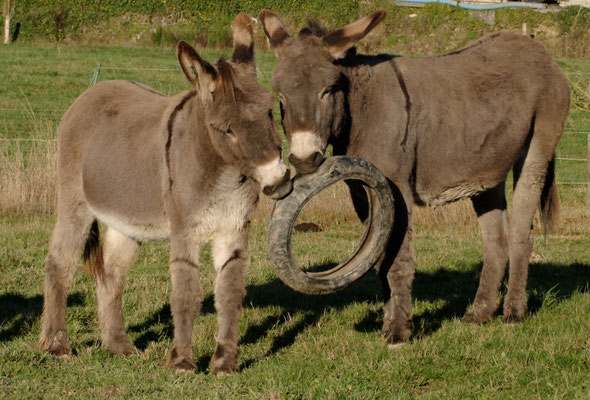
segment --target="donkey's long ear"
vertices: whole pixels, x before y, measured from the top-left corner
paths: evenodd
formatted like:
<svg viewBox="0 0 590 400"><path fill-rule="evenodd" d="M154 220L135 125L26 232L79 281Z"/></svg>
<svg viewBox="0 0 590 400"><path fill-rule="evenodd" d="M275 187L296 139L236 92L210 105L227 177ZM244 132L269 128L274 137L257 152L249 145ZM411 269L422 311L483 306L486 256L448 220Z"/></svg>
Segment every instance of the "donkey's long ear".
<svg viewBox="0 0 590 400"><path fill-rule="evenodd" d="M385 10L379 10L371 15L361 19L342 28L334 31L328 34L324 37L324 41L327 46L330 53L334 59L338 59L344 57L346 51L352 47L361 39L366 35L385 18L386 14Z"/></svg>
<svg viewBox="0 0 590 400"><path fill-rule="evenodd" d="M246 14L240 13L234 20L232 25L233 35L233 50L232 61L239 63L250 64L253 68L254 64L254 44L253 35L252 18Z"/></svg>
<svg viewBox="0 0 590 400"><path fill-rule="evenodd" d="M187 78L195 87L203 99L209 98L216 87L216 83L218 75L217 70L210 64L199 56L195 49L187 43L182 40L177 47L178 58L182 69Z"/></svg>
<svg viewBox="0 0 590 400"><path fill-rule="evenodd" d="M269 40L271 48L276 51L282 44L285 39L289 38L289 34L280 20L277 15L267 10L262 10L260 14L260 18L266 35Z"/></svg>

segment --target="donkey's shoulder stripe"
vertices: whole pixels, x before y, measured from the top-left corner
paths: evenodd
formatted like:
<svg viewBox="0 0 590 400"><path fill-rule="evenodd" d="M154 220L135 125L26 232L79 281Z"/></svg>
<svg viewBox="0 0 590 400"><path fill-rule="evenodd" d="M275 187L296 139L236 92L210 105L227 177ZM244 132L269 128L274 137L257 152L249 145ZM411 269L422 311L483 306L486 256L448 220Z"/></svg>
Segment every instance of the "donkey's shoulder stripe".
<svg viewBox="0 0 590 400"><path fill-rule="evenodd" d="M405 107L407 117L404 137L400 145L405 148L409 133L411 114L410 116L411 106L411 100L405 83L404 78L401 72L396 64L395 59L393 59L389 62L392 68L398 81L400 88L402 91L406 102Z"/></svg>
<svg viewBox="0 0 590 400"><path fill-rule="evenodd" d="M168 170L169 178L169 188L171 188L173 184L173 180L171 175L170 164L170 151L172 136L174 125L174 121L178 112L183 108L186 102L196 95L196 91L194 90L183 97L183 99L176 106L170 115L167 125L168 131L168 136L165 148L165 153L166 165Z"/></svg>

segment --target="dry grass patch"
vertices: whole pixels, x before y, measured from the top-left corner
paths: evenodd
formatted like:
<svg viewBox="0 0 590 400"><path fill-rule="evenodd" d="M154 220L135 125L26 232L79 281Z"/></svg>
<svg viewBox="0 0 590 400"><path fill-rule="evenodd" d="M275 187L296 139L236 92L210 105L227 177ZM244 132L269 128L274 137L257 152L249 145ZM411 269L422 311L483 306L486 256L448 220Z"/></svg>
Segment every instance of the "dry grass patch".
<svg viewBox="0 0 590 400"><path fill-rule="evenodd" d="M44 214L52 214L55 208L56 200L57 171L56 167L57 155L55 138L53 132L52 122L37 120L35 124L35 139L3 139L0 149L0 210L7 212L14 212L23 213L34 212Z"/></svg>

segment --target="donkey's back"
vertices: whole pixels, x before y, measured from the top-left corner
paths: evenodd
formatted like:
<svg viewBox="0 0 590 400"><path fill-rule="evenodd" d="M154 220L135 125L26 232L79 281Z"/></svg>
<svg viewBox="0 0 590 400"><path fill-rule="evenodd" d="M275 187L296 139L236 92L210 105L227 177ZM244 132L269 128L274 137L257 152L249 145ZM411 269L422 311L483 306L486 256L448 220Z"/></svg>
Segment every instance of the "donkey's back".
<svg viewBox="0 0 590 400"><path fill-rule="evenodd" d="M498 33L482 39L460 50L445 55L417 59L399 58L394 61L404 82L411 104L409 115L410 142L414 142L416 147L416 161L415 191L421 202L435 205L474 195L503 181L534 132L546 151L546 157L551 158L563 129L569 106L569 85L563 74L541 44L527 37L510 33ZM397 131L399 136L404 137L404 125L388 130ZM399 103L402 108L406 101L400 99Z"/></svg>
<svg viewBox="0 0 590 400"><path fill-rule="evenodd" d="M84 92L69 108L63 118L58 129L58 140L62 146L68 145L84 146L99 137L101 142L107 142L124 140L127 145L138 143L145 145L151 145L161 137L160 129L167 109L173 106L178 97L182 98L184 94L170 97L162 94L153 89L135 82L120 80L99 82Z"/></svg>
<svg viewBox="0 0 590 400"><path fill-rule="evenodd" d="M58 169L61 183L59 187L60 197L76 196L84 200L96 216L127 234L138 239L162 239L168 236L169 230L165 215L162 192L166 173L164 156L167 139L167 120L175 108L191 91L168 97L146 86L130 81L104 81L87 90L73 104L66 113L58 130Z"/></svg>

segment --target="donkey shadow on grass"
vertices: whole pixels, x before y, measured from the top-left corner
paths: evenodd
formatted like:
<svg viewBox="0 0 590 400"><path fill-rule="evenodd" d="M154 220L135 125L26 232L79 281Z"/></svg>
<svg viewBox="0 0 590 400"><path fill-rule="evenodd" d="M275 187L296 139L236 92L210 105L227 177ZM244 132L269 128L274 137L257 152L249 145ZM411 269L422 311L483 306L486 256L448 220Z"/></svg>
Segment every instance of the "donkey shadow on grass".
<svg viewBox="0 0 590 400"><path fill-rule="evenodd" d="M10 341L29 332L34 324L41 315L43 307L43 295L36 295L28 297L18 293L11 292L9 293L0 294L0 343ZM67 307L82 306L87 302L84 294L80 292L74 292L69 294L67 301Z"/></svg>
<svg viewBox="0 0 590 400"><path fill-rule="evenodd" d="M379 306L377 312L373 306L362 319L350 322L351 328L361 332L379 332L382 324L381 308L383 301L381 285L376 273L371 272L350 287L330 295L306 295L292 290L277 278L264 284L248 285L244 304L246 308L280 307L283 311L278 315L269 315L261 323L250 325L240 338L239 345L253 344L270 335L270 331L281 325L288 325L279 335L275 336L266 355L270 356L294 343L298 335L317 323L326 311L337 312L354 303L365 303ZM462 317L474 299L482 266L480 262L463 271L438 268L434 272L416 271L413 289L414 298L421 302L442 302L442 306L414 314L414 339L420 339L437 331L445 320ZM568 265L545 263L531 263L527 288L528 300L528 317L537 313L545 301L558 302L568 299L577 291L586 292L590 287L590 265L576 263ZM142 323L130 326L129 330L140 334L133 344L142 351L152 342L163 338L173 339L173 325L169 304L165 304ZM215 313L213 295L209 294L203 301L201 314ZM205 354L196 361L199 370L207 370L211 354ZM249 368L256 360L250 359L243 362L239 369ZM163 329L156 331L154 325L164 325ZM497 310L500 316L502 308L501 303Z"/></svg>
<svg viewBox="0 0 590 400"><path fill-rule="evenodd" d="M356 302L379 306L377 312L373 306L360 320L350 322L351 329L361 332L379 332L382 324L381 308L383 301L380 281L374 272L370 272L350 287L331 295L315 296L302 294L291 289L277 278L263 284L249 285L244 303L245 308L281 307L280 315L269 315L261 323L250 325L240 338L239 345L253 344L270 335L272 330L281 325L289 325L280 335L275 336L266 355L270 356L294 343L298 335L316 324L327 310L337 312ZM414 299L423 302L441 301L443 305L435 309L414 313L414 338L419 339L437 331L445 320L462 317L475 296L482 264L475 264L464 271L450 270L441 267L432 272L416 271L413 289ZM567 265L547 263L531 263L527 288L529 316L536 313L547 302L554 303L569 299L576 291L585 292L590 289L590 265L576 263ZM43 307L43 295L26 296L11 292L0 294L0 343L7 342L29 333L41 314ZM128 331L140 334L133 342L138 349L145 350L150 343L173 338L173 324L169 304L165 304L141 323L130 326ZM67 307L84 306L87 298L80 292L73 292L68 296ZM203 301L201 314L215 313L213 295L209 294ZM200 356L196 363L200 370L207 370L212 353ZM241 369L249 368L256 360L250 359L242 362ZM500 303L498 315L503 307Z"/></svg>

